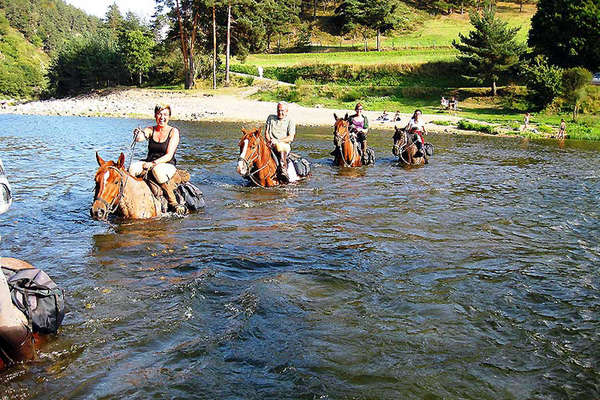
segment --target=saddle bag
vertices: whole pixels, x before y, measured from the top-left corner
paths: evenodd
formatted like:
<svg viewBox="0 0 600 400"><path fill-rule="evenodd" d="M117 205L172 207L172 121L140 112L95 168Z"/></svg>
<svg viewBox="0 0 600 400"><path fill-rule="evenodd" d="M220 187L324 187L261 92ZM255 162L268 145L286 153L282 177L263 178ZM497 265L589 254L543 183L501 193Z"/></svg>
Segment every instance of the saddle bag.
<svg viewBox="0 0 600 400"><path fill-rule="evenodd" d="M35 333L56 333L62 322L65 314L64 303L64 291L58 287L54 281L43 271L36 268L19 270L15 271L2 266L2 272L5 274L10 291L13 304L26 316L31 329Z"/></svg>
<svg viewBox="0 0 600 400"><path fill-rule="evenodd" d="M425 143L424 146L424 150L426 155L429 156L433 156L434 152L434 146L430 143Z"/></svg>
<svg viewBox="0 0 600 400"><path fill-rule="evenodd" d="M193 211L197 211L205 207L205 203L202 191L190 182L186 182L181 184L176 188L175 193L177 200L179 204L184 204L189 210Z"/></svg>
<svg viewBox="0 0 600 400"><path fill-rule="evenodd" d="M292 162L297 175L300 177L305 177L309 175L311 170L310 168L310 164L308 161L297 154L293 153L288 154L288 159Z"/></svg>
<svg viewBox="0 0 600 400"><path fill-rule="evenodd" d="M374 164L375 160L375 153L373 148L369 147L368 147L365 152L366 153L363 157L363 161L362 159L364 165L369 165Z"/></svg>

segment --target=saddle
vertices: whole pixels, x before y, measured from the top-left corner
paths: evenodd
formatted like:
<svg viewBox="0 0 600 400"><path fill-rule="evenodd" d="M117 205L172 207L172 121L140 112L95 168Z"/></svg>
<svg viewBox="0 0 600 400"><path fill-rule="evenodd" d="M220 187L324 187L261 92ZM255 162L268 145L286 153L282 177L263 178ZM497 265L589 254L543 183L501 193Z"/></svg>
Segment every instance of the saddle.
<svg viewBox="0 0 600 400"><path fill-rule="evenodd" d="M147 174L143 178L145 182L149 187L156 198L159 199L163 207L162 207L165 211L167 208L167 200L162 189L155 179L153 174ZM190 175L186 170L177 169L177 170L173 178L172 178L176 185L179 186L186 183L190 181Z"/></svg>

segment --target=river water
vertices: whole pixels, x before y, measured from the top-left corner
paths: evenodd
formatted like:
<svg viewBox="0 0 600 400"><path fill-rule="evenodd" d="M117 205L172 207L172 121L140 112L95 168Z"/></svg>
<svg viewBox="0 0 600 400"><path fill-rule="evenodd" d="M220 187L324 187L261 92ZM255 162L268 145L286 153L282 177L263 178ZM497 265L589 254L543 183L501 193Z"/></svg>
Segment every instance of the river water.
<svg viewBox="0 0 600 400"><path fill-rule="evenodd" d="M436 153L428 167L407 170L397 166L391 153L391 132L374 130L369 136L378 156L375 166L351 170L331 165L332 129L300 128L293 149L310 160L314 171L309 181L282 189L249 188L235 170L240 132L238 124L172 122L183 131L178 160L205 194L206 210L183 218L111 224L90 220L96 150L108 161L127 151L133 127L150 121L119 119L2 115L1 154L16 197L12 209L0 217L1 255L24 259L48 272L66 291L67 314L59 335L42 348L40 361L0 372L0 399L487 399L562 398L595 399L600 398L599 260L600 144L570 141L561 146L555 141L431 134ZM146 150L139 144L135 155L142 158Z"/></svg>

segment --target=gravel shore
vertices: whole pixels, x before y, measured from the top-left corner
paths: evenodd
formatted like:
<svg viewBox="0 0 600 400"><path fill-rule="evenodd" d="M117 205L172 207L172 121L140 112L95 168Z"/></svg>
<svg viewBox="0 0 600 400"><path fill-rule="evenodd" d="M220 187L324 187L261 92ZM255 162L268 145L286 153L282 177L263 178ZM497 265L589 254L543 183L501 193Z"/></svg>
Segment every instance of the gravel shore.
<svg viewBox="0 0 600 400"><path fill-rule="evenodd" d="M255 123L264 123L268 115L275 113L277 103L258 101L247 97L252 91L241 91L235 95L201 93L196 91L189 92L128 88L116 88L68 98L35 101L14 105L5 105L0 109L0 113L46 115L134 118L153 118L153 110L156 103L166 103L172 106L173 120ZM305 107L291 103L289 113L297 125L310 126L333 126L335 112L340 117L353 110L330 109L317 107L313 108ZM395 123L375 121L382 112L376 111L365 111L373 128L393 129ZM438 120L458 121L459 118L448 115L424 115L425 121ZM410 114L402 114L401 125L407 124ZM435 131L447 131L449 127L430 126Z"/></svg>

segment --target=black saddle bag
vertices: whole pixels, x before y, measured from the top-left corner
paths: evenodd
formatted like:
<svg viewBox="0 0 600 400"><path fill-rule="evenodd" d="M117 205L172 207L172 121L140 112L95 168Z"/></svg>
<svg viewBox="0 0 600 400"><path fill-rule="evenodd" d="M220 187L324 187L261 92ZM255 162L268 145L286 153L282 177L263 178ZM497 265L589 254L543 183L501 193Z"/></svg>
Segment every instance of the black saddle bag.
<svg viewBox="0 0 600 400"><path fill-rule="evenodd" d="M34 333L56 333L62 322L65 314L64 305L64 291L58 287L46 273L36 268L20 270L14 271L10 269L2 267L2 271L6 276L8 285L10 289L12 302L19 310L25 314Z"/></svg>
<svg viewBox="0 0 600 400"><path fill-rule="evenodd" d="M290 153L288 156L289 159L293 164L297 174L300 177L305 177L309 175L311 170L310 167L310 163L305 159L294 153Z"/></svg>
<svg viewBox="0 0 600 400"><path fill-rule="evenodd" d="M189 210L193 211L197 211L205 207L205 203L202 191L190 182L185 182L187 183L180 184L175 191L176 197L179 204L184 204Z"/></svg>
<svg viewBox="0 0 600 400"><path fill-rule="evenodd" d="M424 146L424 150L426 155L429 156L433 156L434 152L434 146L430 143L425 143Z"/></svg>

